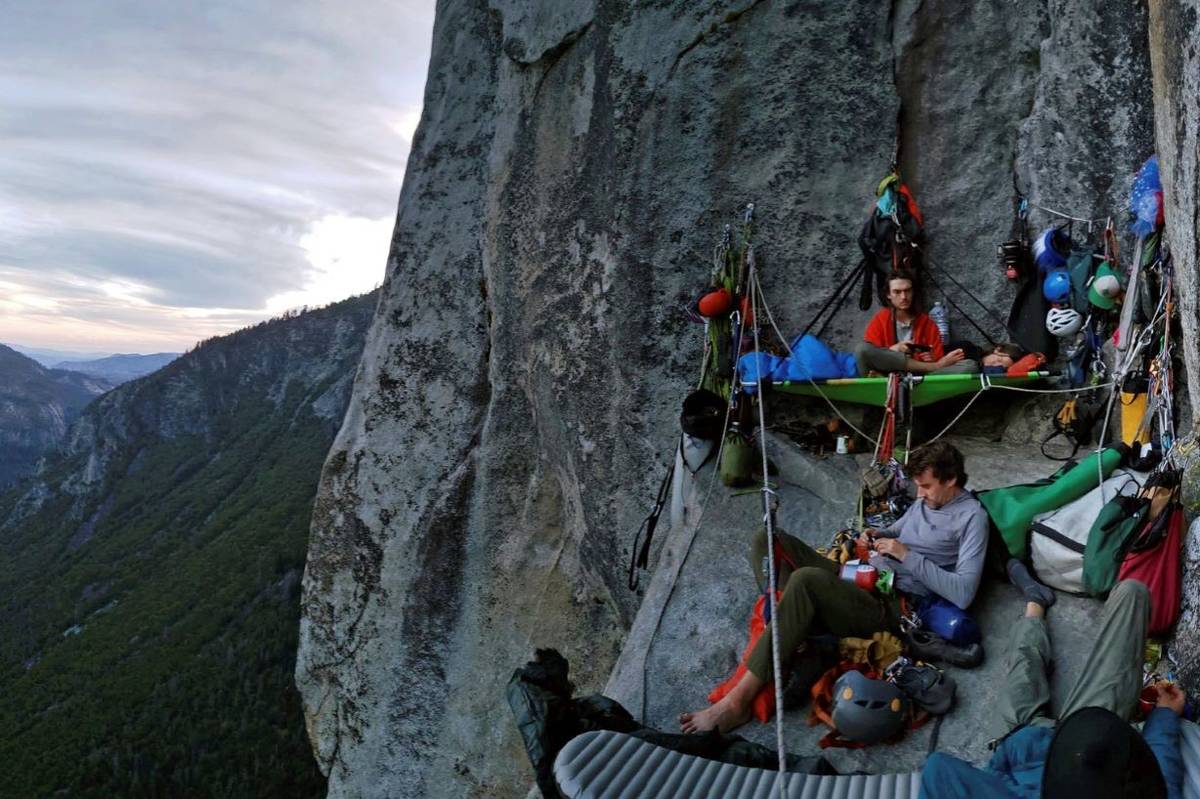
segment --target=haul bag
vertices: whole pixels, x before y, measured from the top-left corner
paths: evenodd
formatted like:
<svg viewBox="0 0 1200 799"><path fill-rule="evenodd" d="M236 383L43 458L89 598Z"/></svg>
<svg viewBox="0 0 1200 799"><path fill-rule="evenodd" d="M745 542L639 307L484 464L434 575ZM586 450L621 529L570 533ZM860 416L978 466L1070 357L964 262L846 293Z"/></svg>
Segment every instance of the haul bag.
<svg viewBox="0 0 1200 799"><path fill-rule="evenodd" d="M1150 500L1139 497L1119 496L1106 503L1090 532L1083 563L1083 588L1086 593L1099 597L1106 596L1116 583L1120 566L1132 538L1145 522Z"/></svg>
<svg viewBox="0 0 1200 799"><path fill-rule="evenodd" d="M1130 496L1138 491L1138 483L1128 471L1119 468L1104 482L1103 487L1096 487L1082 496L1054 510L1039 514L1031 520L1029 541L1030 562L1039 579L1044 583L1056 589L1074 593L1085 593L1084 576L1085 556L1093 530L1105 507L1105 499L1111 500L1119 496ZM1113 521L1114 517L1109 514L1104 522Z"/></svg>
<svg viewBox="0 0 1200 799"><path fill-rule="evenodd" d="M1133 579L1144 583L1149 589L1151 597L1151 609L1148 636L1161 636L1168 632L1178 618L1181 608L1182 556L1184 516L1183 508L1175 502L1165 510L1167 528L1165 537L1155 545L1146 549L1136 549L1127 554L1119 570L1119 580Z"/></svg>
<svg viewBox="0 0 1200 799"><path fill-rule="evenodd" d="M1029 553L1028 538L1029 530L1035 516L1058 508L1082 496L1099 485L1097 462L1106 479L1121 461L1121 451L1116 448L1108 448L1099 453L1093 454L1073 466L1064 467L1049 478L1033 483L1018 485L978 492L977 496L986 509L993 524L1013 557L1025 560Z"/></svg>

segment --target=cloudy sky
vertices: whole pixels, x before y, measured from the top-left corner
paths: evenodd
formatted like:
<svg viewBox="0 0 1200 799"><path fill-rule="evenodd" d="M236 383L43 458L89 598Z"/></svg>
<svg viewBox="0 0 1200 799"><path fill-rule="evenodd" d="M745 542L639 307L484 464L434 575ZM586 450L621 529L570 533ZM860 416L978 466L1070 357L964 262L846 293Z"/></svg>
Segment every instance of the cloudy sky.
<svg viewBox="0 0 1200 799"><path fill-rule="evenodd" d="M207 0L197 3L150 0L0 0L0 341L31 346L111 352L182 350L201 338L227 332L295 306L322 304L370 289L381 282L410 140L419 116L429 52L434 0L288 0Z"/></svg>

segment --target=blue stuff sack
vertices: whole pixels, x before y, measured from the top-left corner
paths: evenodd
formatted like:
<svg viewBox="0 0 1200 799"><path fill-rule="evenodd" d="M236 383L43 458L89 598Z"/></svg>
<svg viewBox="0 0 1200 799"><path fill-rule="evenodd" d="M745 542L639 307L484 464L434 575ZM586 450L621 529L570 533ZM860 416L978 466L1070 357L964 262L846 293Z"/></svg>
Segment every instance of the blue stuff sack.
<svg viewBox="0 0 1200 799"><path fill-rule="evenodd" d="M761 381L766 384L772 381L777 371L786 367L783 359L777 356L765 353L750 353L740 357L737 363L737 371L743 392L750 393L756 393L761 369Z"/></svg>
<svg viewBox="0 0 1200 799"><path fill-rule="evenodd" d="M968 613L942 597L930 596L921 600L916 611L923 628L957 646L963 646L982 642L981 630L978 625Z"/></svg>

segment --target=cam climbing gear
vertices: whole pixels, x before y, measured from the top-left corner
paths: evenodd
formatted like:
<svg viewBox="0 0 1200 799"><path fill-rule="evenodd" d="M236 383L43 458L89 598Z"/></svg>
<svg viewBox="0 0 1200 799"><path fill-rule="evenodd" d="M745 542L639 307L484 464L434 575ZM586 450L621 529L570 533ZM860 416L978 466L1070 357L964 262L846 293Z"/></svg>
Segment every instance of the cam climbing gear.
<svg viewBox="0 0 1200 799"><path fill-rule="evenodd" d="M1014 203L1014 216L1010 240L998 245L997 250L1001 268L1008 280L1014 282L1022 279L1028 275L1032 257L1029 246L1027 225L1028 201L1018 194Z"/></svg>

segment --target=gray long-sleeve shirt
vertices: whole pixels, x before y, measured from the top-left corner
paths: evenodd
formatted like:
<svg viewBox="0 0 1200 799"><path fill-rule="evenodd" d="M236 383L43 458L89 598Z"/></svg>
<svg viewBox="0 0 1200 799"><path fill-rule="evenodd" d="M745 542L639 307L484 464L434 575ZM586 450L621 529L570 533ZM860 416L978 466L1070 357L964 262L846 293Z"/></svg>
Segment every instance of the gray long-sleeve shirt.
<svg viewBox="0 0 1200 799"><path fill-rule="evenodd" d="M983 505L970 493L965 491L938 509L929 508L923 500L916 501L896 523L877 532L877 536L896 538L909 549L903 562L874 553L871 557L872 566L895 573L895 586L906 593L917 596L936 594L965 609L971 604L981 581L988 540L988 519Z"/></svg>

